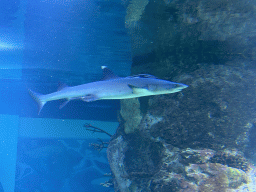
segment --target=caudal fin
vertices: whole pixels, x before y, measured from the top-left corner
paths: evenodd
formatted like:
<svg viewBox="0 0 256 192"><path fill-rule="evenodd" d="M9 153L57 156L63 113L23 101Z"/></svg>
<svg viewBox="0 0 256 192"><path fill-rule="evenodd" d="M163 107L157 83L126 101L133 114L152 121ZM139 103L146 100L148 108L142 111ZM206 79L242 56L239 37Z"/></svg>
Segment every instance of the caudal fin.
<svg viewBox="0 0 256 192"><path fill-rule="evenodd" d="M46 102L47 101L43 101L41 98L42 94L37 93L32 91L32 90L29 89L29 91L28 89L29 93L33 99L37 102L38 106L38 114L39 116L40 112L45 104Z"/></svg>

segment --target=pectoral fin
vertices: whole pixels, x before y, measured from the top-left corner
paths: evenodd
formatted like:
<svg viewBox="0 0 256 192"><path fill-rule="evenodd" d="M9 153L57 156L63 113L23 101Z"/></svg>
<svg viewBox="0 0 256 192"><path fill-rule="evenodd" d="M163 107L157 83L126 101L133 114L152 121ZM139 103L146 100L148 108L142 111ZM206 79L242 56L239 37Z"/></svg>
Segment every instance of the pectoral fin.
<svg viewBox="0 0 256 192"><path fill-rule="evenodd" d="M81 100L85 101L86 102L90 102L95 101L99 99L96 95L91 94L87 94L89 95L86 95L82 97L81 96Z"/></svg>
<svg viewBox="0 0 256 192"><path fill-rule="evenodd" d="M148 86L143 87L139 87L129 84L128 85L132 90L134 95L135 94L146 94L144 93L149 92L148 87Z"/></svg>
<svg viewBox="0 0 256 192"><path fill-rule="evenodd" d="M67 103L71 100L69 99L67 100L60 105L59 109L62 109L65 105L66 107Z"/></svg>

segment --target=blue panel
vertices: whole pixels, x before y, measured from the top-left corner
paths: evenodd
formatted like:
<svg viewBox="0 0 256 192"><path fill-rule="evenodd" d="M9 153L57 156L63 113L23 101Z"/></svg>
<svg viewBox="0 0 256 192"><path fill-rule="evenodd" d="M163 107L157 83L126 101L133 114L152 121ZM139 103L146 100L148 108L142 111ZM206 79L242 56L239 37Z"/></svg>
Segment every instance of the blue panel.
<svg viewBox="0 0 256 192"><path fill-rule="evenodd" d="M5 192L14 192L15 176L16 162L17 146L18 134L19 118L18 116L4 115L0 115L0 128L1 132L0 137L0 172L1 178L0 182L1 182Z"/></svg>

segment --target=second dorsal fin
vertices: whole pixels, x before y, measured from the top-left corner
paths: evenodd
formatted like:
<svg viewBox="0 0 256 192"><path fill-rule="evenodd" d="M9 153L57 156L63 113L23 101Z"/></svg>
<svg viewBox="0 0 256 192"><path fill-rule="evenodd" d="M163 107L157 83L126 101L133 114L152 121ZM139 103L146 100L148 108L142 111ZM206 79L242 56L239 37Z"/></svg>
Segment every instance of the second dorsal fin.
<svg viewBox="0 0 256 192"><path fill-rule="evenodd" d="M63 89L68 87L68 85L64 83L60 82L58 83L58 87L57 91L59 91Z"/></svg>

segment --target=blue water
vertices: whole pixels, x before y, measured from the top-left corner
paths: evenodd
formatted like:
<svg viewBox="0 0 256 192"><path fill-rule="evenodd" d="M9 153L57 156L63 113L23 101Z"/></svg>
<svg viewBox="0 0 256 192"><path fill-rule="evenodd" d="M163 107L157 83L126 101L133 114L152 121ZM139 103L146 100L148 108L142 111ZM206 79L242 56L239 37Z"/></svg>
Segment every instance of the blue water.
<svg viewBox="0 0 256 192"><path fill-rule="evenodd" d="M120 1L92 0L88 1L82 0L0 0L0 7L0 117L1 121L0 126L6 132L0 138L2 158L7 161L0 161L3 165L0 169L2 173L0 191L11 192L66 192L93 191L97 192L114 191L110 188L103 187L99 184L106 181L111 177L105 177L103 173L111 173L107 160L105 148L99 152L91 147L90 143L98 143L102 135L88 133L89 137L84 138L73 130L85 128L71 125L72 133L68 131L70 127L60 127L57 120L71 120L75 122L86 120L94 122L99 122L100 128L104 129L104 122L117 122L117 112L119 108L119 101L98 101L91 103L87 103L80 101L73 101L59 111L59 107L63 101L56 101L47 103L38 117L37 112L37 105L30 97L27 91L28 88L44 94L56 91L58 83L62 82L72 86L99 80L101 76L101 70L100 66L105 65L112 69L115 73L121 76L130 75L131 60L130 41L124 26L125 10ZM54 125L50 130L54 132L60 132L57 137L47 137L48 133L44 133L45 129L34 123L37 119L41 119L46 125L48 121ZM19 127L24 120L30 121L35 130L42 129L39 135L32 134L33 129L26 133L26 127ZM11 168L5 168L6 162L10 162ZM108 142L109 138L103 137L104 142ZM8 134L13 139L9 139Z"/></svg>

